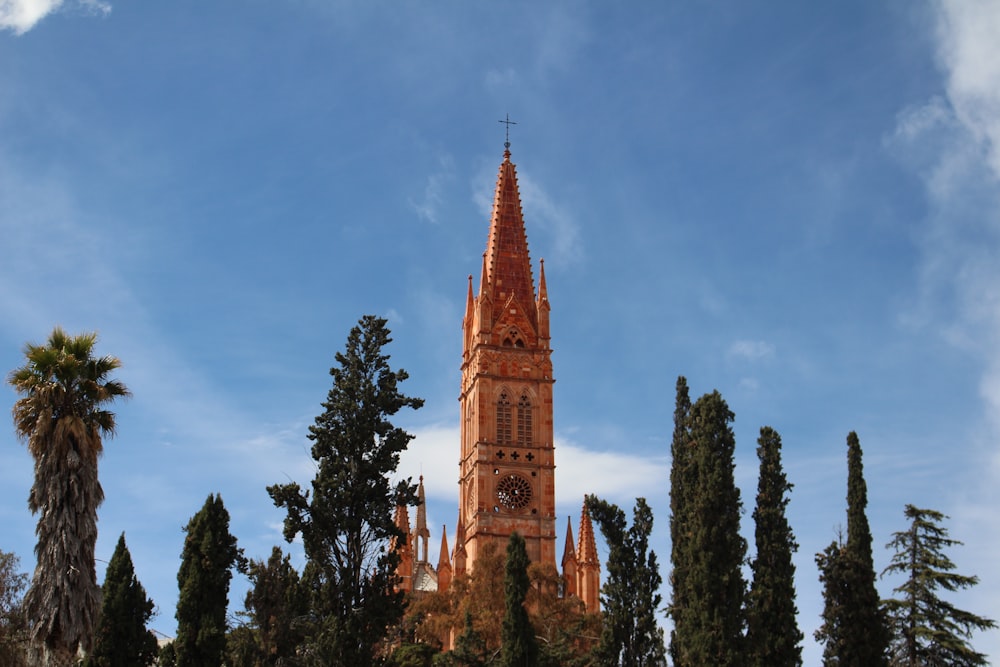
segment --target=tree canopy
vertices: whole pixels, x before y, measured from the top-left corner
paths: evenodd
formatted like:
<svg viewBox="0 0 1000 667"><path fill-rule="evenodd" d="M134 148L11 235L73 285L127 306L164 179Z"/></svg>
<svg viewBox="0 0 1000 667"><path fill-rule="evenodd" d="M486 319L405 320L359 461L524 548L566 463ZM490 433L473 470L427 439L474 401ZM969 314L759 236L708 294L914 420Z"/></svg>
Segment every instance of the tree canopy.
<svg viewBox="0 0 1000 667"><path fill-rule="evenodd" d="M917 667L925 665L948 665L977 666L990 664L986 656L974 650L970 643L971 633L998 627L994 620L962 610L939 596L939 591L953 592L975 586L979 582L977 577L954 573L955 565L944 551L962 543L948 537L948 531L941 524L947 517L939 511L918 508L908 504L903 511L910 524L906 530L893 533L893 538L886 546L894 551L890 564L881 575L901 575L905 580L892 591L898 595L882 602L888 618L891 635L890 654L893 667Z"/></svg>
<svg viewBox="0 0 1000 667"><path fill-rule="evenodd" d="M344 351L336 354L337 365L329 370L334 383L308 434L317 471L310 490L304 490L295 482L270 486L268 491L276 506L285 509L284 536L289 541L301 534L307 561L303 579L310 592L315 624L306 653L321 664L363 667L373 663L376 649L391 626L396 625L404 612L404 594L396 590L398 555L389 542L406 538L392 520L395 506L417 504L416 486L409 479L389 482L412 436L388 420L403 408L420 408L424 401L401 394L397 385L409 377L404 370L392 371L384 347L392 341L386 319L367 315L350 331Z"/></svg>

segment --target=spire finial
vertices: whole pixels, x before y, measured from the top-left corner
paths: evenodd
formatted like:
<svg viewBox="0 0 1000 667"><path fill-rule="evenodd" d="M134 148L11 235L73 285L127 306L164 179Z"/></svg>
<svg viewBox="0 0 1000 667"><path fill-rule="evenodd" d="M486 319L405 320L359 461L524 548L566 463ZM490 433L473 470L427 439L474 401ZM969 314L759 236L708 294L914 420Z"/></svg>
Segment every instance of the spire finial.
<svg viewBox="0 0 1000 667"><path fill-rule="evenodd" d="M506 125L505 140L504 146L506 151L509 152L510 145L509 136L509 132L510 126L518 123L514 121L510 121L508 112L505 119L497 121Z"/></svg>

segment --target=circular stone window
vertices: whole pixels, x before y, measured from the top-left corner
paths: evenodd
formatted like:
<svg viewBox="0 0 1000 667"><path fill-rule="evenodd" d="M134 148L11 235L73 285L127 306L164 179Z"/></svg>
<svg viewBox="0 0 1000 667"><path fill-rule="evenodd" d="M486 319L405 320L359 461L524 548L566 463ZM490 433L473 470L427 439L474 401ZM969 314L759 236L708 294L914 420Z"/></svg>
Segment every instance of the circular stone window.
<svg viewBox="0 0 1000 667"><path fill-rule="evenodd" d="M499 480L496 489L497 496L501 504L506 508L514 510L522 509L531 501L532 495L531 483L523 476L516 474L510 474Z"/></svg>

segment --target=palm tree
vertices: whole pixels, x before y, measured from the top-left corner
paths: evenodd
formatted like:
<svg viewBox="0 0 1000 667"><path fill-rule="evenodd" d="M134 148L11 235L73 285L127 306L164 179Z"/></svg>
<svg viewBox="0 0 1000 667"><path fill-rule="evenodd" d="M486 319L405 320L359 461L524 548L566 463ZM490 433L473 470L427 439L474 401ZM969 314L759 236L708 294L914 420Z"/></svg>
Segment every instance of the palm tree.
<svg viewBox="0 0 1000 667"><path fill-rule="evenodd" d="M34 640L44 663L57 665L69 662L79 650L89 651L99 610L100 590L96 581L94 554L97 532L97 509L104 497L98 478L97 462L102 450L102 437L114 436L116 415L102 407L120 397L130 396L126 386L108 375L122 364L114 356L94 357L95 333L70 336L56 326L45 345L27 344L24 351L28 363L10 373L7 380L21 396L12 407L16 432L34 458L34 482L27 501L32 514L39 514L36 549L37 565L24 602Z"/></svg>

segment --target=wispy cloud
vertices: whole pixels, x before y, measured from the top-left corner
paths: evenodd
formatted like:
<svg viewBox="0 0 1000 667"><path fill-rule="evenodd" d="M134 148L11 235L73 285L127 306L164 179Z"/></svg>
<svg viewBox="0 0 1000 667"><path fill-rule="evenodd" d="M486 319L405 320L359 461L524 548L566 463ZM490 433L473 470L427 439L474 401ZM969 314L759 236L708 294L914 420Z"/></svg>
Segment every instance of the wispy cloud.
<svg viewBox="0 0 1000 667"><path fill-rule="evenodd" d="M453 158L449 155L441 155L438 159L438 170L427 175L423 195L419 200L410 199L409 204L421 219L435 224L439 222L439 210L445 199L447 186L455 179Z"/></svg>
<svg viewBox="0 0 1000 667"><path fill-rule="evenodd" d="M752 361L757 361L774 356L775 349L773 345L765 341L743 340L737 340L731 344L727 352L729 356Z"/></svg>
<svg viewBox="0 0 1000 667"><path fill-rule="evenodd" d="M1000 4L987 1L941 0L933 4L939 63L945 75L946 97L933 97L925 103L902 111L887 146L922 177L930 206L919 232L922 254L919 302L910 315L910 324L937 328L944 339L968 352L982 367L979 386L984 408L982 425L956 437L974 439L980 444L969 449L980 461L971 463L964 488L956 490L953 512L957 518L953 537L975 536L975 552L965 554L970 570L983 576L983 587L967 597L981 596L980 610L995 594L1000 582L993 575L992 559L1000 544L1000 522L995 514L977 508L995 507L1000 476L1000 456L994 444L1000 435L1000 213L1000 81Z"/></svg>

